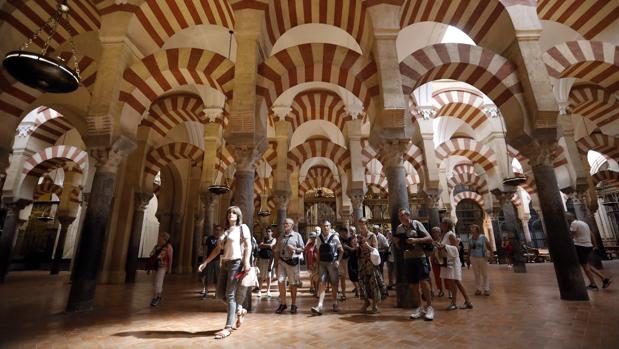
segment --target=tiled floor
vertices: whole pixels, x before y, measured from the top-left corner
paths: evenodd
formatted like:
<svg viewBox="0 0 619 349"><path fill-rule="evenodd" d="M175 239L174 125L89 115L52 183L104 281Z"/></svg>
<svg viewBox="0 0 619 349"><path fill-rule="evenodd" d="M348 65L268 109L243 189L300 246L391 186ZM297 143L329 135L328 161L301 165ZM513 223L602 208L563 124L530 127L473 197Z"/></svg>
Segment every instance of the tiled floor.
<svg viewBox="0 0 619 349"><path fill-rule="evenodd" d="M42 272L17 272L9 274L6 284L0 286L0 348L24 347L85 348L179 348L187 347L282 348L312 347L317 348L399 348L407 347L436 348L619 348L619 260L606 263L606 272L616 280L608 289L590 293L591 302L568 302L559 300L552 264L528 264L528 274L516 274L494 265L490 267L493 292L491 297L473 296L474 309L446 312L447 298L435 300L436 318L433 322L408 321L409 310L393 308L393 298L386 300L379 315L362 315L357 312L361 303L356 298L347 300L338 314L328 312L320 317L310 317L309 308L316 302L304 289L299 298L300 314L274 315L278 300L258 300L256 310L247 316L245 325L230 337L221 341L213 340L213 335L225 322L224 304L212 299L202 301L198 299L198 282L190 276L172 276L167 279L162 305L155 308L149 306L151 291L150 277L139 273L137 285L99 285L97 289L97 308L93 312L67 315L63 311L68 293L67 272L54 278ZM464 283L468 290L473 291L472 270L464 270Z"/></svg>

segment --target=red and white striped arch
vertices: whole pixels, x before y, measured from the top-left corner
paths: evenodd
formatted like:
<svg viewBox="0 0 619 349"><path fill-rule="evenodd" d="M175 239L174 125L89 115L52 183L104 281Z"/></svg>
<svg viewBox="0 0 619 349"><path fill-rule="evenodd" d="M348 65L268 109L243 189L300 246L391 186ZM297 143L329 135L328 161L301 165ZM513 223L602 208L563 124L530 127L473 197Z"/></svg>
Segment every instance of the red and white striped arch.
<svg viewBox="0 0 619 349"><path fill-rule="evenodd" d="M308 172L303 182L299 186L299 192L302 196L308 191L313 189L326 188L332 190L337 197L341 197L342 193L342 187L341 183L336 180L330 168L323 166L314 166L308 170Z"/></svg>
<svg viewBox="0 0 619 349"><path fill-rule="evenodd" d="M268 197L266 207L261 207L261 200L259 196L255 195L254 196L254 214L257 214L261 209L265 209L271 212L275 212L276 210L276 204L272 197Z"/></svg>
<svg viewBox="0 0 619 349"><path fill-rule="evenodd" d="M365 138L362 138L360 142L362 150L361 155L362 163L363 167L366 167L369 162L373 159L377 157L377 153L375 149L370 145L369 139Z"/></svg>
<svg viewBox="0 0 619 349"><path fill-rule="evenodd" d="M485 204L483 197L479 194L474 192L468 191L464 191L466 192L461 192L456 195L453 197L454 205L455 206L456 206L463 200L467 200L465 199L471 200L475 202L483 209L484 207L484 202Z"/></svg>
<svg viewBox="0 0 619 349"><path fill-rule="evenodd" d="M428 82L441 79L451 79L465 82L476 87L491 99L499 109L504 104L513 98L517 99L522 106L522 88L519 81L515 65L503 57L485 48L457 43L448 43L444 44L437 44L425 47L411 54L400 63L400 71L403 76L403 90L405 94L410 94L418 87Z"/></svg>
<svg viewBox="0 0 619 349"><path fill-rule="evenodd" d="M475 174L475 170L473 165L468 163L459 163L452 168L452 172L454 173L463 174Z"/></svg>
<svg viewBox="0 0 619 349"><path fill-rule="evenodd" d="M234 29L235 23L234 13L228 1L224 0L146 0L137 8L133 8L135 17L131 20L137 22L147 35L150 40L155 43L158 47L162 47L167 40L175 34L189 27L205 24L215 25L230 29Z"/></svg>
<svg viewBox="0 0 619 349"><path fill-rule="evenodd" d="M203 85L208 85L223 93L227 98L231 98L233 80L234 76L234 67L233 63L221 55L205 50L193 48L176 48L158 52L144 58L129 68L125 70L119 98L120 101L126 103L131 111L139 118L159 96L177 87L190 84Z"/></svg>
<svg viewBox="0 0 619 349"><path fill-rule="evenodd" d="M595 123L596 126L601 127L619 119L619 103L614 95L604 89L594 85L579 85L571 89L569 101L571 113L579 115Z"/></svg>
<svg viewBox="0 0 619 349"><path fill-rule="evenodd" d="M328 121L337 126L340 130L344 130L344 123L352 119L346 111L345 106L340 96L332 91L318 90L310 90L297 95L294 99L291 106L292 110L286 118L292 125L293 130L297 128L305 122L312 120L323 120Z"/></svg>
<svg viewBox="0 0 619 349"><path fill-rule="evenodd" d="M42 196L48 194L55 194L56 196L60 196L64 188L56 184L55 184L51 177L47 176L43 176L43 181L36 186L34 190L33 197L34 200L38 200Z"/></svg>
<svg viewBox="0 0 619 349"><path fill-rule="evenodd" d="M468 90L460 89L449 89L447 90L439 90L433 94L433 102L436 112L435 117L448 116L460 119L464 121L474 129L478 129L483 123L487 121L488 117L482 109L484 102L481 96Z"/></svg>
<svg viewBox="0 0 619 349"><path fill-rule="evenodd" d="M273 169L277 167L277 141L273 140L269 140L267 148L265 151L262 156L262 160L267 162Z"/></svg>
<svg viewBox="0 0 619 349"><path fill-rule="evenodd" d="M431 1L409 0L404 0L401 13L400 26L402 28L415 23L428 22L438 22L448 24L457 27L463 31L477 43L482 42L487 34L491 33L491 28L495 27L497 22L506 22L511 23L510 18L501 1L496 0L476 1L460 1L438 0Z"/></svg>
<svg viewBox="0 0 619 349"><path fill-rule="evenodd" d="M606 89L611 93L615 93L619 92L619 46L604 42L579 40L562 43L553 47L546 52L543 56L549 75L554 78L576 78L599 85Z"/></svg>
<svg viewBox="0 0 619 349"><path fill-rule="evenodd" d="M463 156L482 167L486 171L487 171L493 168L496 161L496 156L493 150L488 147L487 146L472 139L466 138L454 138L442 143L436 150L436 154L439 161L441 161L452 155L458 155Z"/></svg>
<svg viewBox="0 0 619 349"><path fill-rule="evenodd" d="M299 145L288 152L287 168L292 171L295 167L299 167L307 160L314 157L324 157L332 160L338 167L341 173L344 173L344 169L350 168L350 154L348 150L339 145L323 139L312 139Z"/></svg>
<svg viewBox="0 0 619 349"><path fill-rule="evenodd" d="M151 106L148 114L141 122L140 127L144 127L149 129L164 137L177 125L186 122L193 121L202 123L206 121L203 111L204 106L201 98L195 94L185 93L169 95L155 100Z"/></svg>
<svg viewBox="0 0 619 349"><path fill-rule="evenodd" d="M254 184L254 196L259 198L261 194L265 194L270 192L270 190L273 186L273 178L272 176L268 177L260 177L256 176L256 180Z"/></svg>
<svg viewBox="0 0 619 349"><path fill-rule="evenodd" d="M369 53L371 46L371 26L369 18L366 13L366 7L362 2L355 0L341 0L337 1L323 0L308 0L298 1L274 0L270 2L264 20L267 37L265 50L270 53L273 46L280 37L287 31L297 26L312 23L318 23L325 24L340 28L346 31L354 38L365 53Z"/></svg>
<svg viewBox="0 0 619 349"><path fill-rule="evenodd" d="M538 0L537 10L539 18L545 20L554 21L568 26L579 33L585 38L590 40L614 23L619 16L619 3L614 0Z"/></svg>
<svg viewBox="0 0 619 349"><path fill-rule="evenodd" d="M22 37L19 41L23 42L35 35L34 31L43 25L55 13L59 3L59 0L35 0L25 1L22 0L18 1L5 1L3 7L0 11L0 22L6 23L15 33L19 33ZM50 46L56 48L69 39L69 37L74 36L91 31L96 31L100 28L101 22L99 11L92 0L74 0L69 2L70 9L68 21L63 20L58 26L57 32L51 39ZM47 34L43 34L41 38L35 39L28 49L34 52L40 50L44 45L44 41L48 38Z"/></svg>
<svg viewBox="0 0 619 349"><path fill-rule="evenodd" d="M603 170L599 171L592 176L593 183L596 187L601 183L612 186L619 187L619 172L614 171L610 170Z"/></svg>
<svg viewBox="0 0 619 349"><path fill-rule="evenodd" d="M610 136L600 133L594 133L590 135L582 138L577 141L577 145L579 150L581 154L586 155L589 150L594 150L619 162L619 140L615 137Z"/></svg>
<svg viewBox="0 0 619 349"><path fill-rule="evenodd" d="M88 154L84 151L76 147L65 145L59 145L46 148L34 154L25 161L22 172L23 173L29 176L40 177L49 172L58 168L62 168L68 170L74 170L84 174L88 165Z"/></svg>
<svg viewBox="0 0 619 349"><path fill-rule="evenodd" d="M366 173L365 177L366 185L371 186L369 185L373 185L381 188L381 192L388 193L388 182L386 177L382 172L378 174L372 174Z"/></svg>
<svg viewBox="0 0 619 349"><path fill-rule="evenodd" d="M367 106L371 98L379 93L377 69L375 63L354 51L347 48L330 44L315 44L303 44L285 49L268 58L265 62L259 65L258 70L257 94L263 97L269 109L277 98L285 91L292 87L305 82L319 81L332 83L348 90L357 97Z"/></svg>
<svg viewBox="0 0 619 349"><path fill-rule="evenodd" d="M63 115L52 109L47 107L39 107L34 118L34 128L31 134L31 137L38 139L48 144L53 144L65 133L73 128L73 126Z"/></svg>
<svg viewBox="0 0 619 349"><path fill-rule="evenodd" d="M38 90L29 87L17 81L2 69L0 69L0 86L3 86L0 90L0 111L17 118L21 117L24 112L28 110L31 106L42 93ZM80 59L78 63L80 70L81 84L91 91L96 77L97 69L97 65L94 59L85 55L80 55ZM68 62L70 67L73 67L72 54L69 52L63 52L59 55Z"/></svg>
<svg viewBox="0 0 619 349"><path fill-rule="evenodd" d="M485 179L473 173L469 172L461 172L463 173L454 172L454 174L449 178L448 183L449 188L453 188L458 185L464 185L472 187L481 195L489 194L489 190Z"/></svg>
<svg viewBox="0 0 619 349"><path fill-rule="evenodd" d="M226 170L231 164L235 162L234 156L228 147L220 147L218 152L218 156L217 163L215 167L216 173L215 184L223 184L224 180L224 175Z"/></svg>
<svg viewBox="0 0 619 349"><path fill-rule="evenodd" d="M201 167L203 159L203 151L197 147L191 144L182 142L177 142L164 145L150 151L147 156L144 169L146 184L152 185L155 175L164 167L175 160L186 159L192 162L192 166Z"/></svg>

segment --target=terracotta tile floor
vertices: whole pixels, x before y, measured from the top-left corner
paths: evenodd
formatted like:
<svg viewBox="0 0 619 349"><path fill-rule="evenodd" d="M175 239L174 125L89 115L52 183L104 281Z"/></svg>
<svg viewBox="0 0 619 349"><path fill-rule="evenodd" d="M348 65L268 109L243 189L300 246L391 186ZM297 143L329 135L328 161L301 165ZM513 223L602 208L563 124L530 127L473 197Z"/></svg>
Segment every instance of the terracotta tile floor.
<svg viewBox="0 0 619 349"><path fill-rule="evenodd" d="M224 341L215 341L212 336L225 322L224 304L212 299L202 301L198 299L199 286L192 276L170 276L166 283L162 304L155 308L149 306L151 291L150 276L140 273L136 285L98 285L95 311L79 314L63 314L68 291L67 272L53 278L43 272L17 272L9 274L6 284L0 286L0 348L31 348L181 348L185 347L284 348L312 347L319 348L401 348L406 347L443 348L619 348L619 261L606 262L606 272L616 280L608 289L590 293L591 302L560 302L552 264L528 264L528 274L515 274L495 265L490 266L493 294L489 297L472 297L475 309L446 312L447 298L435 300L436 318L433 322L408 321L409 310L393 308L393 298L386 300L379 315L362 315L357 312L361 302L351 298L342 305L342 312L338 314L328 312L320 317L310 317L309 308L316 302L308 293L302 292L299 299L300 314L274 315L278 301L264 298L256 303L256 310L247 316L245 325ZM464 270L464 283L468 290L474 291L472 270Z"/></svg>

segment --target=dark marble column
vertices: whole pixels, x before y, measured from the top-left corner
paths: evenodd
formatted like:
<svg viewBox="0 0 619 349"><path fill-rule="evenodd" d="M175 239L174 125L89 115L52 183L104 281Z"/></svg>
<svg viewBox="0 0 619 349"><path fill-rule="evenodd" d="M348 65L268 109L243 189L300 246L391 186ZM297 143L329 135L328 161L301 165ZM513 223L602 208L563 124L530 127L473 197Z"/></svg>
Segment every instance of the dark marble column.
<svg viewBox="0 0 619 349"><path fill-rule="evenodd" d="M255 171L239 171L238 168L234 175L235 179L235 189L231 203L231 204L239 207L243 214L243 223L250 227L253 227L253 214L254 209L253 202Z"/></svg>
<svg viewBox="0 0 619 349"><path fill-rule="evenodd" d="M273 199L275 202L277 209L277 220L276 222L277 226L277 230L282 237L284 233L284 224L287 217L287 209L290 199L290 193L285 191L275 191L273 194Z"/></svg>
<svg viewBox="0 0 619 349"><path fill-rule="evenodd" d="M356 226L359 219L364 217L364 208L363 204L364 196L362 193L352 193L350 196L352 204L354 222L352 224Z"/></svg>
<svg viewBox="0 0 619 349"><path fill-rule="evenodd" d="M61 226L55 251L52 261L50 271L50 275L54 275L59 274L61 261L63 256L67 232L69 227L74 221L76 217L66 216L60 216L56 218L59 220Z"/></svg>
<svg viewBox="0 0 619 349"><path fill-rule="evenodd" d="M602 242L602 238L600 233L592 211L589 209L589 205L587 205L587 200L588 192L584 191L584 192L574 192L573 203L577 219L586 222L589 226L592 233L595 237L597 244L595 252L599 255L602 260L606 260L607 258L606 252L604 246ZM603 269L603 265L600 263L594 267L599 269Z"/></svg>
<svg viewBox="0 0 619 349"><path fill-rule="evenodd" d="M138 264L139 250L141 240L143 225L145 210L153 195L152 193L138 192L134 192L134 212L132 222L131 233L128 248L125 269L126 274L125 283L134 283Z"/></svg>
<svg viewBox="0 0 619 349"><path fill-rule="evenodd" d="M381 151L381 155L385 173L388 182L389 198L389 203L392 231L394 235L400 223L398 212L400 208L404 208L409 209L408 196L406 178L406 172L403 163L403 156L409 144L401 143L385 143ZM399 249L392 245L392 253L394 257L394 272L396 279L396 307L408 308L417 307L416 301L412 296L409 283L406 281L405 272L403 265L403 241L400 241Z"/></svg>
<svg viewBox="0 0 619 349"><path fill-rule="evenodd" d="M502 204L505 223L505 229L511 232L513 235L509 236L512 242L513 248L513 269L515 273L526 273L526 260L525 260L522 248L522 241L521 237L524 234L520 225L520 221L517 216L517 213L514 206L510 200L505 199ZM510 192L509 193L505 193L507 197L511 198L514 193Z"/></svg>
<svg viewBox="0 0 619 349"><path fill-rule="evenodd" d="M14 201L4 202L6 213L3 226L2 233L0 237L0 283L4 283L5 278L9 270L11 262L12 251L15 243L16 237L17 225L19 217L19 212L30 202L25 200Z"/></svg>
<svg viewBox="0 0 619 349"><path fill-rule="evenodd" d="M556 143L546 144L536 148L529 156L538 192L541 209L544 217L549 249L553 262L558 283L561 299L566 300L585 300L589 299L573 242L565 216L564 208L554 171L552 160L553 153L556 148Z"/></svg>
<svg viewBox="0 0 619 349"><path fill-rule="evenodd" d="M438 204L439 198L439 190L428 190L426 193L426 205L428 209L429 215L429 222L430 228L435 227L440 227L440 216Z"/></svg>
<svg viewBox="0 0 619 349"><path fill-rule="evenodd" d="M96 278L99 270L106 232L111 211L116 175L119 164L125 155L119 151L97 149L91 152L96 161L96 170L93 180L89 204L86 209L84 221L71 277L72 282L67 307L67 312L87 311L93 309L96 284Z"/></svg>
<svg viewBox="0 0 619 349"><path fill-rule="evenodd" d="M198 266L198 258L206 253L203 249L204 248L203 244L204 240L203 233L204 235L205 217L205 211L203 202L199 201L194 213L193 245L192 266L192 270L196 270Z"/></svg>

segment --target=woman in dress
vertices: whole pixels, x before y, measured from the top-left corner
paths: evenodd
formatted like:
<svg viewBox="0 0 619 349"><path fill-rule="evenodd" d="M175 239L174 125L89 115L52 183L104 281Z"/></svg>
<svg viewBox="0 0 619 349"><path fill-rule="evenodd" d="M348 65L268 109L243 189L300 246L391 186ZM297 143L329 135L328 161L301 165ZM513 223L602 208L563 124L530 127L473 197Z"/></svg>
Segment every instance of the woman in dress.
<svg viewBox="0 0 619 349"><path fill-rule="evenodd" d="M247 312L241 305L245 298L246 290L239 285L240 280L236 274L247 272L251 269L250 258L252 252L251 239L251 233L247 225L242 223L242 213L239 207L235 206L228 207L226 215L227 219L226 230L221 237L217 246L203 263L198 267L201 272L208 263L217 257L222 249L221 263L222 263L218 279L217 288L217 298L226 301L227 305L227 319L225 327L214 335L216 339L221 339L230 336L236 318L236 328L240 327Z"/></svg>
<svg viewBox="0 0 619 349"><path fill-rule="evenodd" d="M358 258L359 296L364 300L364 304L361 309L361 312L369 312L374 314L379 312L378 305L384 298L386 294L386 289L379 267L374 265L371 261L370 255L373 249L377 249L378 245L378 241L376 235L368 230L366 218L358 219L359 237ZM367 310L371 304L371 310Z"/></svg>
<svg viewBox="0 0 619 349"><path fill-rule="evenodd" d="M441 222L441 229L443 233L442 239L440 243L434 243L438 250L439 259L443 261L441 268L440 277L445 281L446 285L452 296L451 304L447 308L447 310L454 310L458 309L456 304L457 300L457 292L460 291L465 299L465 303L459 308L464 309L472 309L473 306L465 289L461 282L462 276L462 265L459 258L458 239L453 231L453 222L448 218L444 218Z"/></svg>

